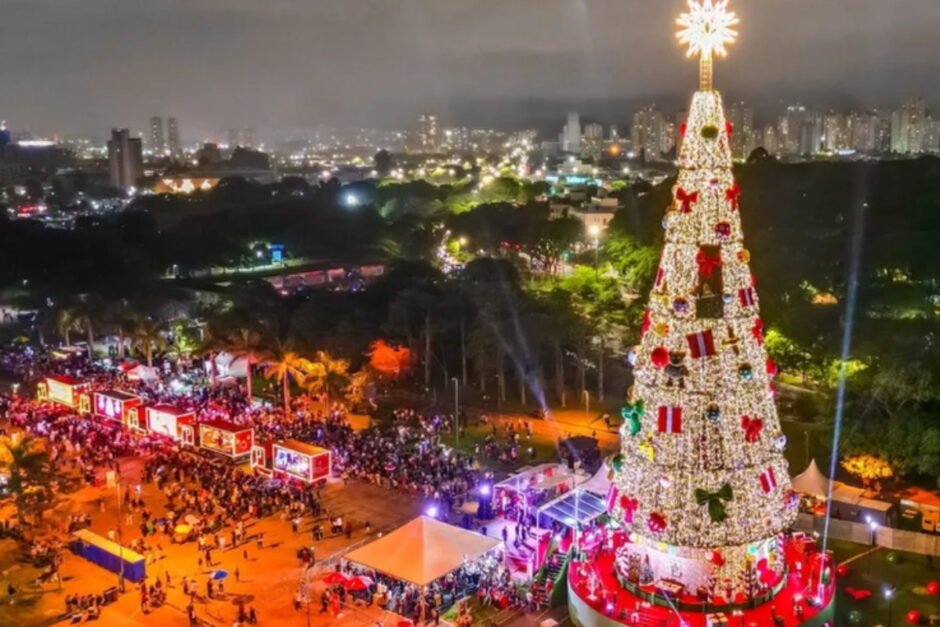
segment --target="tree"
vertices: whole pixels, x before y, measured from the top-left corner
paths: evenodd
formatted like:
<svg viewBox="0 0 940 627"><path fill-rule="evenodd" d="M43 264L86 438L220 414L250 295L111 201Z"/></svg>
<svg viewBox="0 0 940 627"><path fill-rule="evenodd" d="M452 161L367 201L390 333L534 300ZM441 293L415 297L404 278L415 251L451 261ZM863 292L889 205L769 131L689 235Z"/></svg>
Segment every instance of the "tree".
<svg viewBox="0 0 940 627"><path fill-rule="evenodd" d="M381 149L373 156L373 163L376 170L381 177L387 176L394 166L394 160L390 152L384 149Z"/></svg>
<svg viewBox="0 0 940 627"><path fill-rule="evenodd" d="M57 333L62 337L66 345L71 345L70 336L72 331L78 330L78 322L73 308L66 306L58 309L55 315L55 325Z"/></svg>
<svg viewBox="0 0 940 627"><path fill-rule="evenodd" d="M15 442L7 437L3 441L3 446L0 450L0 467L8 477L7 486L14 499L21 521L26 515L36 515L41 510L49 507L49 502L52 495L51 485L55 477L51 469L51 461L48 453L39 439L27 436Z"/></svg>
<svg viewBox="0 0 940 627"><path fill-rule="evenodd" d="M313 394L325 393L329 403L332 399L341 397L349 385L350 380L349 373L349 361L344 359L335 359L328 352L320 350L316 352L311 362L310 370L307 377L307 389Z"/></svg>
<svg viewBox="0 0 940 627"><path fill-rule="evenodd" d="M290 388L292 381L300 386L304 386L315 367L313 363L296 352L286 345L282 345L277 347L271 359L265 362L263 372L264 378L272 379L281 384L283 393L283 399L285 411L290 412Z"/></svg>
<svg viewBox="0 0 940 627"><path fill-rule="evenodd" d="M345 390L345 399L349 407L355 410L372 403L376 393L375 377L369 369L363 368L349 376L348 384Z"/></svg>
<svg viewBox="0 0 940 627"><path fill-rule="evenodd" d="M148 367L153 367L153 359L154 351L160 350L166 346L166 341L164 333L164 326L162 322L146 316L137 316L130 325L130 337L133 348L143 355Z"/></svg>
<svg viewBox="0 0 940 627"><path fill-rule="evenodd" d="M749 599L744 570L757 567L748 547L759 546L767 562L776 563L774 577L784 577L783 557L777 540L797 517L773 394L755 288L744 243L730 145L730 134L719 93L706 84L694 97L678 156L679 171L664 221L666 231L660 264L651 289L639 347L635 350L634 382L622 413L627 422L613 482L619 494L611 509L612 518L640 537L638 542L622 546L618 558L627 560L634 555L650 561L656 578L673 577L692 591L706 586L707 579L732 581L733 593ZM670 555L677 552L697 563L677 573L669 569ZM722 557L720 566L713 558L717 551Z"/></svg>

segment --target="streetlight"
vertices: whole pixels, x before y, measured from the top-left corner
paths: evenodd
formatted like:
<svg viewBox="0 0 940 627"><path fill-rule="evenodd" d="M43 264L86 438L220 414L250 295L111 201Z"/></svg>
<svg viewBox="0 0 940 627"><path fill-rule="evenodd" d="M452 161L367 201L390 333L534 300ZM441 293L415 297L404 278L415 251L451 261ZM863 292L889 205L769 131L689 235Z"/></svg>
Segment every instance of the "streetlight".
<svg viewBox="0 0 940 627"><path fill-rule="evenodd" d="M596 224L594 224L589 227L589 232L593 238L594 242L594 258L595 280L597 280L599 271L598 266L598 259L599 237L600 227Z"/></svg>
<svg viewBox="0 0 940 627"><path fill-rule="evenodd" d="M457 377L452 377L451 379L454 385L454 411L455 445L455 449L459 443L459 389Z"/></svg>
<svg viewBox="0 0 940 627"><path fill-rule="evenodd" d="M885 597L888 602L888 627L891 627L893 618L893 597L894 589L890 587L886 587L883 592Z"/></svg>
<svg viewBox="0 0 940 627"><path fill-rule="evenodd" d="M585 405L586 418L589 417L590 413L589 406L590 395L588 390L583 390Z"/></svg>
<svg viewBox="0 0 940 627"><path fill-rule="evenodd" d="M871 555L874 551L877 530L880 525L870 516L866 516L866 520L870 533L870 546L872 547L869 552L868 565L869 576L871 573L871 563L872 559Z"/></svg>

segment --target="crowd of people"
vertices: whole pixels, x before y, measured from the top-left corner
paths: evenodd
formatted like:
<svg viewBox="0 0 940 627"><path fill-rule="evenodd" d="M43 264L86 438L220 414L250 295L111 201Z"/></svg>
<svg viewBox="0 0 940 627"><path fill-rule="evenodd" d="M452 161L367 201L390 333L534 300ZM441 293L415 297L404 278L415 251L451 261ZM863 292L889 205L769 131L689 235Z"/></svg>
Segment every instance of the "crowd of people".
<svg viewBox="0 0 940 627"><path fill-rule="evenodd" d="M334 475L345 482L362 481L419 496L445 516L475 497L474 489L493 478L482 471L476 456L513 460L535 453L524 441L532 436L528 423L493 425L493 432L473 456L459 452L444 443L451 436L454 416L396 409L390 422L353 430L343 405L314 403L304 396L295 399L289 411L279 406L251 404L241 385L212 385L209 375L200 368L157 373L156 378L130 379L119 365L88 361L82 353L54 356L49 352L26 347L0 351L0 369L19 377L26 392L46 375L60 373L88 383L90 390L118 389L135 393L150 403L168 403L195 413L197 422L220 419L253 427L255 443L295 439L330 450ZM163 494L162 511L152 511L140 496L140 488L123 490L123 504L128 523L135 522L140 535L126 542L119 529L110 529L108 536L145 556L149 564L160 560L165 552L161 542L195 542L199 567L212 567L214 550L240 548L254 541L260 550L264 535L249 539L245 529L259 519L274 515L291 524L295 534L303 517L312 517L314 540L323 538L325 522L333 535L352 532L352 518L340 512L326 512L319 486L274 480L260 474L250 475L227 461L168 443L162 436L131 434L118 422L86 419L73 409L33 400L30 395L0 395L0 416L13 427L43 438L59 477L52 490L62 490L66 481L98 486L110 471L120 479L122 458L143 458L141 481ZM465 568L424 590L379 577L370 592L389 610L422 620L432 620L467 591L476 591L482 604L525 605L526 599L503 566L486 570ZM169 580L164 585L158 580L140 587L142 609L148 610L164 603ZM96 617L100 609L100 595L69 596L66 609ZM70 532L90 525L87 514L73 514L59 531ZM257 621L253 607L241 610L240 623ZM182 580L190 596L197 594L197 582ZM188 383L184 390L170 378L184 378ZM314 562L312 553L298 557L307 564ZM207 580L207 597L213 597L213 583ZM369 532L369 521L358 521Z"/></svg>

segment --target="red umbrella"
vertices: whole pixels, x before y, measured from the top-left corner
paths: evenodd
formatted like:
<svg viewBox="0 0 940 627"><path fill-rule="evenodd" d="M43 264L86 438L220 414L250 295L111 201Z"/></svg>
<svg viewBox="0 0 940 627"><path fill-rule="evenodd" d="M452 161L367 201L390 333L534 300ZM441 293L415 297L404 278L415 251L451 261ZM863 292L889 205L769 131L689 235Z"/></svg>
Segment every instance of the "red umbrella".
<svg viewBox="0 0 940 627"><path fill-rule="evenodd" d="M338 572L333 571L324 576L323 581L325 583L328 585L345 584L348 580L344 575Z"/></svg>
<svg viewBox="0 0 940 627"><path fill-rule="evenodd" d="M359 577L354 577L348 580L344 583L344 587L349 591L353 592L362 591L368 589L369 584Z"/></svg>

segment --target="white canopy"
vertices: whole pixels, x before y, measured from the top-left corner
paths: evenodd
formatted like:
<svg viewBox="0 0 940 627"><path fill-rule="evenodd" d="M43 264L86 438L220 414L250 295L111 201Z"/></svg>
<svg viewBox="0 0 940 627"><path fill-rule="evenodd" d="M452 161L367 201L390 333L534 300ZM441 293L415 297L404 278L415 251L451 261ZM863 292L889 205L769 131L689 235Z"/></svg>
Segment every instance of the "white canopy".
<svg viewBox="0 0 940 627"><path fill-rule="evenodd" d="M603 463L592 477L579 485L580 489L593 493L605 498L608 493L611 482L609 478L610 469Z"/></svg>
<svg viewBox="0 0 940 627"><path fill-rule="evenodd" d="M420 586L426 585L460 567L466 559L476 559L501 545L499 540L441 522L432 518L421 516L378 539L346 555L347 560L354 563Z"/></svg>
<svg viewBox="0 0 940 627"><path fill-rule="evenodd" d="M138 364L127 371L126 375L128 379L133 380L147 381L147 382L156 380L157 376L157 372L155 368L147 366L142 364Z"/></svg>
<svg viewBox="0 0 940 627"><path fill-rule="evenodd" d="M792 478L791 484L793 489L799 492L812 495L821 498L828 498L830 480L822 473L814 459L813 459L805 470L797 476Z"/></svg>

